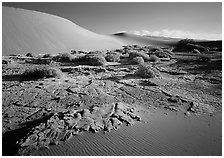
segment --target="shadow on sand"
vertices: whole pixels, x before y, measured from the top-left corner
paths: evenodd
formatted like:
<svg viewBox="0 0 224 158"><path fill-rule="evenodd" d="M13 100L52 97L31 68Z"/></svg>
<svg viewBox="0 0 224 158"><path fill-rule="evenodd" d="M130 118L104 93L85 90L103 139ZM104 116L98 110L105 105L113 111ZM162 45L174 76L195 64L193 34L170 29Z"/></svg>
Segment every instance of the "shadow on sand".
<svg viewBox="0 0 224 158"><path fill-rule="evenodd" d="M18 149L19 151L20 146L15 143L27 135L28 132L34 127L38 125L43 122L45 122L53 115L51 114L48 115L40 119L35 120L26 122L20 125L24 127L7 132L3 134L2 139L2 155L5 156L14 156L18 154Z"/></svg>

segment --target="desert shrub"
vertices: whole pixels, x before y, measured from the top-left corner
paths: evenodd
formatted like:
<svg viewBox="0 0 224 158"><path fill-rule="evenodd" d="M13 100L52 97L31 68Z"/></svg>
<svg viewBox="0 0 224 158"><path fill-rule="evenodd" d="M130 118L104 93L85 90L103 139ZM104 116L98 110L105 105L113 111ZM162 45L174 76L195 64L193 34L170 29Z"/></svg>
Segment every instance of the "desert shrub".
<svg viewBox="0 0 224 158"><path fill-rule="evenodd" d="M148 51L153 52L158 51L162 51L164 50L158 47L153 47L148 49L150 50Z"/></svg>
<svg viewBox="0 0 224 158"><path fill-rule="evenodd" d="M52 57L51 54L45 54L41 57L44 58L51 58Z"/></svg>
<svg viewBox="0 0 224 158"><path fill-rule="evenodd" d="M32 53L27 53L26 56L29 57L34 57Z"/></svg>
<svg viewBox="0 0 224 158"><path fill-rule="evenodd" d="M177 44L173 51L176 52L190 52L194 50L195 49L197 49L202 52L208 52L208 49L200 45L195 41L191 39L183 39L185 40L180 40Z"/></svg>
<svg viewBox="0 0 224 158"><path fill-rule="evenodd" d="M104 57L100 55L85 55L87 56L83 57L89 65L96 66L102 66L106 64L106 61Z"/></svg>
<svg viewBox="0 0 224 158"><path fill-rule="evenodd" d="M149 61L151 61L156 63L160 61L160 59L155 55L151 55L149 59Z"/></svg>
<svg viewBox="0 0 224 158"><path fill-rule="evenodd" d="M163 51L157 51L159 50L155 51L153 55L155 55L160 58L169 58L170 56L170 55L162 50Z"/></svg>
<svg viewBox="0 0 224 158"><path fill-rule="evenodd" d="M132 59L136 57L141 57L145 60L143 61L147 61L151 58L148 57L150 56L143 52L130 52L129 54L129 58Z"/></svg>
<svg viewBox="0 0 224 158"><path fill-rule="evenodd" d="M199 54L200 54L200 51L197 49L193 49L192 53Z"/></svg>
<svg viewBox="0 0 224 158"><path fill-rule="evenodd" d="M30 68L25 70L23 74L22 73L22 78L26 80L27 79L37 79L46 78L57 77L61 77L62 73L61 70L56 68L44 66L35 66L37 67Z"/></svg>
<svg viewBox="0 0 224 158"><path fill-rule="evenodd" d="M102 56L105 57L106 56L105 52L101 51L91 51L87 54L90 55Z"/></svg>
<svg viewBox="0 0 224 158"><path fill-rule="evenodd" d="M150 65L148 65L142 64L144 65L139 65L138 69L136 70L135 75L145 78L153 78L159 76L159 74L160 74L158 70Z"/></svg>
<svg viewBox="0 0 224 158"><path fill-rule="evenodd" d="M120 55L120 59L129 58L129 54L127 52L126 54L122 54Z"/></svg>
<svg viewBox="0 0 224 158"><path fill-rule="evenodd" d="M168 49L165 49L162 51L166 53L170 56L168 57L173 57L171 56L175 55L172 51Z"/></svg>
<svg viewBox="0 0 224 158"><path fill-rule="evenodd" d="M53 60L57 61L58 62L72 62L73 57L72 56L70 53L63 53L58 55L54 57L53 56Z"/></svg>
<svg viewBox="0 0 224 158"><path fill-rule="evenodd" d="M144 64L144 59L141 57L136 57L132 59L131 62L133 64L138 64L139 65Z"/></svg>
<svg viewBox="0 0 224 158"><path fill-rule="evenodd" d="M106 56L105 58L107 62L119 62L120 60L120 54L116 52L109 52Z"/></svg>

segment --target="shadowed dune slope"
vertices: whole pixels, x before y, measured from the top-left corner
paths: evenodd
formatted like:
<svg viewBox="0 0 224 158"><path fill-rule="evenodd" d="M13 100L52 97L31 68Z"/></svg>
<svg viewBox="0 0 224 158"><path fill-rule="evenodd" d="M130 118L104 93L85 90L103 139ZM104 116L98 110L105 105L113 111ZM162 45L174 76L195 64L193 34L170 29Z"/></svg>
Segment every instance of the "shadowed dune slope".
<svg viewBox="0 0 224 158"><path fill-rule="evenodd" d="M164 47L174 47L180 39L168 38L161 37L147 36L141 36L132 34L124 33L119 33L112 35L112 36L118 39L122 42L126 44L127 45L138 44L136 45L144 46L148 45Z"/></svg>
<svg viewBox="0 0 224 158"><path fill-rule="evenodd" d="M62 51L79 50L91 51L89 50L98 50L113 49L121 47L123 44L118 40L110 36L102 35L97 34L87 30L77 25L66 19L52 15L35 11L14 8L8 7L2 7L2 47L3 55L16 54L26 54L27 52L31 52L35 54L51 53L56 54Z"/></svg>

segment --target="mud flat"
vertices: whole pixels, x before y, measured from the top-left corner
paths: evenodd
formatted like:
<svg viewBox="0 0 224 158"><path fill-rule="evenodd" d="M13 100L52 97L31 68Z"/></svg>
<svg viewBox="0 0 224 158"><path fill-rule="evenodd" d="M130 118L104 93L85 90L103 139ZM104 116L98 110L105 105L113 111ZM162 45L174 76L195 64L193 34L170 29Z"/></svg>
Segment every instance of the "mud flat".
<svg viewBox="0 0 224 158"><path fill-rule="evenodd" d="M174 58L164 61L156 62L145 60L143 65L132 64L129 56L140 55L147 58L147 54L139 53L139 49L147 51L152 48L133 46L129 46L117 52L128 51L128 57L123 55L119 62L105 62L105 65L95 66L86 57L85 64L58 61L52 57L52 63L46 64L27 63L25 58L4 57L2 76L2 115L3 155L129 155L221 155L221 122L222 100L222 79L221 58L220 54L214 54L210 57L205 58L200 56L186 57L176 54ZM40 73L38 78L24 78L24 72L44 72L44 78ZM104 58L99 52L93 52L91 60L97 53L100 60ZM53 77L49 74L49 70L55 72ZM144 75L138 75L141 71ZM136 48L138 52L133 52Z"/></svg>
<svg viewBox="0 0 224 158"><path fill-rule="evenodd" d="M221 116L221 112L212 117L207 115L187 117L176 113L165 110L151 108L149 112L143 112L141 116L144 116L143 122L135 124L130 127L123 126L119 128L119 130L110 132L105 134L101 132L95 134L87 132L75 137L74 137L65 143L57 146L52 146L48 149L42 149L32 154L36 156L54 156L58 155L63 156L73 155L80 156L103 156L107 155L124 156L138 156L163 155L170 156L174 155L178 156L183 155L189 156L196 155L202 156L205 155L217 156L222 154L222 149Z"/></svg>

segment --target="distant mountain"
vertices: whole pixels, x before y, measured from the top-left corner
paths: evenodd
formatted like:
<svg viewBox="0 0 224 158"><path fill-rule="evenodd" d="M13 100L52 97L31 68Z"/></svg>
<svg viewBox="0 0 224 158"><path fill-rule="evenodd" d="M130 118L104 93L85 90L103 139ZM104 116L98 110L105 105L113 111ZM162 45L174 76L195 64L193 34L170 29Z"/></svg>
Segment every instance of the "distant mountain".
<svg viewBox="0 0 224 158"><path fill-rule="evenodd" d="M83 50L87 51L94 50L98 50L115 49L120 47L125 44L114 38L109 36L96 34L77 25L66 19L56 16L48 14L35 11L6 7L2 7L2 49L3 55L16 54L26 54L27 52L31 52L35 54L39 54L50 53L56 54L61 52L73 50Z"/></svg>

